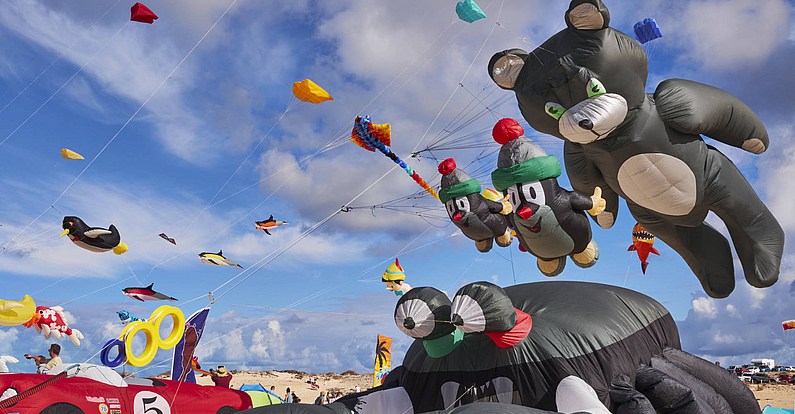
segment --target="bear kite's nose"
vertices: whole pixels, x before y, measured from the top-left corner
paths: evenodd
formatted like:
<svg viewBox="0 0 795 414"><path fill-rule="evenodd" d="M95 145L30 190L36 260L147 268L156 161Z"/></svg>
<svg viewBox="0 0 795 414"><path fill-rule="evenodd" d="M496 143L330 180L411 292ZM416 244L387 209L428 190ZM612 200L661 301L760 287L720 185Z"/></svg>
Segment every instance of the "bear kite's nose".
<svg viewBox="0 0 795 414"><path fill-rule="evenodd" d="M591 120L587 119L583 119L577 124L582 128L588 130L592 130L593 126L593 124Z"/></svg>

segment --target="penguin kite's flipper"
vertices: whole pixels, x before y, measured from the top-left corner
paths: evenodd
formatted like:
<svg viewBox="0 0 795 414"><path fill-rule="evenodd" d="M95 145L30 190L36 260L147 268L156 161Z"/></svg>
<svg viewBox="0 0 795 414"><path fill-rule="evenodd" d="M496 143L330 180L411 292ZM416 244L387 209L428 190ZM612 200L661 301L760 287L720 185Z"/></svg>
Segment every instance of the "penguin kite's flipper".
<svg viewBox="0 0 795 414"><path fill-rule="evenodd" d="M263 230L266 234L271 235L267 229L263 229Z"/></svg>
<svg viewBox="0 0 795 414"><path fill-rule="evenodd" d="M240 269L244 269L241 265L237 264L236 263L235 267Z"/></svg>
<svg viewBox="0 0 795 414"><path fill-rule="evenodd" d="M85 237L95 238L104 235L112 234L113 233L109 230L98 228L94 228L84 232Z"/></svg>

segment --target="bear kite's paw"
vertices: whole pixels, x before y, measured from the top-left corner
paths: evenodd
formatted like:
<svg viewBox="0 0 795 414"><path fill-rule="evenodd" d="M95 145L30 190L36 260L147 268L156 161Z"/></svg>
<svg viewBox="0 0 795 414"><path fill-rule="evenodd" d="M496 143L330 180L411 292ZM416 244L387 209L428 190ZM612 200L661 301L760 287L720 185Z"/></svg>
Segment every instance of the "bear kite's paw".
<svg viewBox="0 0 795 414"><path fill-rule="evenodd" d="M593 207L587 211L591 216L596 216L604 211L606 207L606 200L601 197L602 193L601 188L597 186L594 190L594 194L590 197L593 203Z"/></svg>
<svg viewBox="0 0 795 414"><path fill-rule="evenodd" d="M765 144L760 140L756 138L751 138L744 141L742 145L742 149L755 154L760 154L766 151Z"/></svg>
<svg viewBox="0 0 795 414"><path fill-rule="evenodd" d="M500 214L504 215L508 215L512 213L513 211L512 206L509 201L508 198L509 197L504 197L501 201L502 206L503 204L503 208L500 212Z"/></svg>

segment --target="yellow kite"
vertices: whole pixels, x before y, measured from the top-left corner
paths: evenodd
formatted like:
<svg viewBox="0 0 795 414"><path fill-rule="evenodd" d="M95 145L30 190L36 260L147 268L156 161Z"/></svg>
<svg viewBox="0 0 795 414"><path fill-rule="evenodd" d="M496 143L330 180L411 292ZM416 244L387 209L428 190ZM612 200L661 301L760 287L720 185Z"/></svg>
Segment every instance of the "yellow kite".
<svg viewBox="0 0 795 414"><path fill-rule="evenodd" d="M84 159L84 157L76 152L73 151L68 149L61 149L60 152L61 156L65 159L80 160Z"/></svg>
<svg viewBox="0 0 795 414"><path fill-rule="evenodd" d="M302 81L294 83L292 89L294 96L298 99L305 102L309 102L314 104L318 104L325 101L333 100L333 97L326 91L309 79L306 79Z"/></svg>

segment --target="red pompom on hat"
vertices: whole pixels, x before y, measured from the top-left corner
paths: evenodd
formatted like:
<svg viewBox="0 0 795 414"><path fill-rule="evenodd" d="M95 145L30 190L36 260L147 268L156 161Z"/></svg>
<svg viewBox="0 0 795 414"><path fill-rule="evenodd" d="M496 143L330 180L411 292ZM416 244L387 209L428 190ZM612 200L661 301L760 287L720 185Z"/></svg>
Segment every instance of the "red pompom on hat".
<svg viewBox="0 0 795 414"><path fill-rule="evenodd" d="M453 158L449 158L445 160L438 166L438 172L442 174L443 175L447 175L453 172L456 168L456 164L454 159Z"/></svg>
<svg viewBox="0 0 795 414"><path fill-rule="evenodd" d="M503 145L518 137L524 135L524 129L516 120L509 118L504 118L497 122L492 131L493 139L499 144Z"/></svg>

